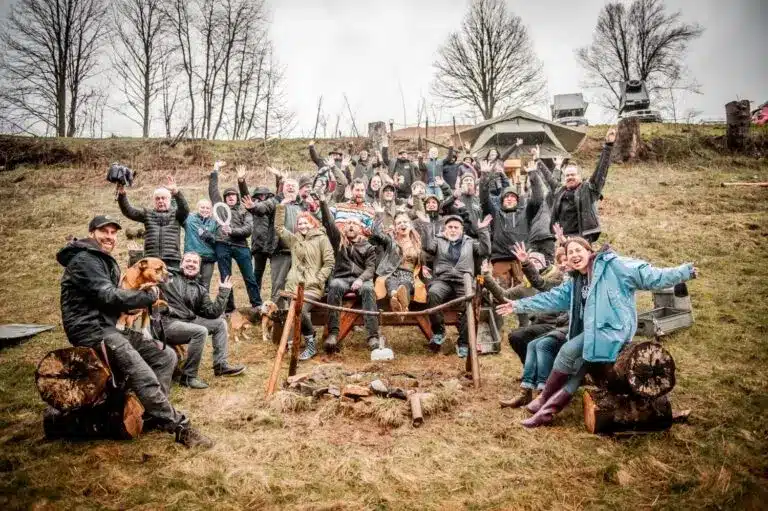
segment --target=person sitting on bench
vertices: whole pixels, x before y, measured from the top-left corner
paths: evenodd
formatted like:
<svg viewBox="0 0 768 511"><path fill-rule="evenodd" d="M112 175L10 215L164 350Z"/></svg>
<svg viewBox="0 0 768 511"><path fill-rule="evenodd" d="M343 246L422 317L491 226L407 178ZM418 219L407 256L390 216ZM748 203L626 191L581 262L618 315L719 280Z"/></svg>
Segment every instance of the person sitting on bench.
<svg viewBox="0 0 768 511"><path fill-rule="evenodd" d="M470 290L464 289L464 275L475 276L475 258L484 258L490 254L491 244L488 228L492 220L490 214L476 225L477 241L464 234L464 221L458 215L451 215L445 218L443 233L430 241L424 250L434 255L434 274L428 289L428 304L430 308L435 307L459 296L465 296ZM439 352L444 341L444 315L439 311L429 316L433 334L428 347L434 352ZM468 350L466 318L462 317L460 328L460 334L456 349L458 356L465 359Z"/></svg>
<svg viewBox="0 0 768 511"><path fill-rule="evenodd" d="M418 277L420 270L426 278L430 276L427 268L423 266L422 241L418 233L412 226L409 213L402 211L395 215L395 226L382 230L383 219L378 215L370 241L374 245L383 246L383 255L376 269L376 295L378 299L389 297L391 312L407 312L412 296L424 294L424 285ZM422 302L426 297L421 297Z"/></svg>
<svg viewBox="0 0 768 511"><path fill-rule="evenodd" d="M335 220L325 199L320 202L323 224L334 253L335 264L328 292L327 301L330 305L341 306L345 293L351 291L361 296L363 309L367 311L378 311L373 283L376 265L376 250L365 236L362 223L357 217L351 216L343 219ZM339 350L339 312L330 310L328 321L328 334L324 341L324 349L328 354ZM378 348L378 316L364 315L369 347L373 349Z"/></svg>

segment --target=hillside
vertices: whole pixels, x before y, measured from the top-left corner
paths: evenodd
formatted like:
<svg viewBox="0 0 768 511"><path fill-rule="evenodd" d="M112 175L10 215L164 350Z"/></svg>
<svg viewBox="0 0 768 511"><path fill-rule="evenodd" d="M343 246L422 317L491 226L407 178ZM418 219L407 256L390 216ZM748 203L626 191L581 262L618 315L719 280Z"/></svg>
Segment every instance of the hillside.
<svg viewBox="0 0 768 511"><path fill-rule="evenodd" d="M218 444L208 452L189 451L172 442L172 436L154 432L131 442L45 442L41 424L43 405L34 387L35 365L47 351L68 345L60 324L58 301L61 270L54 257L68 235L84 236L86 223L97 211L119 215L112 187L103 181L108 162L120 160L139 170L138 183L128 192L132 203L147 203L154 187L172 173L192 203L205 195L208 169L215 158L249 165L254 173L268 162L310 171L305 140L269 141L264 153L264 142L185 142L173 149L156 140L51 140L0 138L0 154L9 169L0 173L0 297L0 323L50 323L58 327L22 345L0 350L0 507L4 509L458 509L762 509L768 496L768 284L768 267L762 261L768 250L768 188L720 188L722 181L768 181L767 132L758 132L750 155L729 155L721 149L722 128L642 126L651 151L648 162L612 166L601 206L604 240L622 254L645 258L660 267L694 260L702 276L690 284L696 323L664 341L677 363L677 385L671 395L674 408L692 410L692 420L667 432L611 439L585 433L579 396L550 428L528 431L518 425L525 412L498 409L497 399L514 390L521 366L505 343L501 355L481 358L482 390L464 389L455 407L427 419L421 428L389 427L321 403L309 412L278 412L263 402L263 390L275 349L261 342L260 335L231 348L231 360L249 365L244 378L220 380L212 376L210 347L206 347L200 376L212 385L206 392L174 387L171 398ZM455 356L429 355L417 330L385 330L397 357L389 372L408 371L437 382L460 377L463 364ZM361 333L351 335L338 362L353 372L371 366ZM590 172L605 127L591 127L590 139L576 158ZM338 145L361 147L361 140L317 141L321 152ZM121 237L116 256L123 266L127 261L126 240ZM236 296L240 305L246 303L242 281L236 276ZM650 293L640 294L639 310L650 308ZM233 164L221 179L235 182ZM300 370L323 362L302 363Z"/></svg>

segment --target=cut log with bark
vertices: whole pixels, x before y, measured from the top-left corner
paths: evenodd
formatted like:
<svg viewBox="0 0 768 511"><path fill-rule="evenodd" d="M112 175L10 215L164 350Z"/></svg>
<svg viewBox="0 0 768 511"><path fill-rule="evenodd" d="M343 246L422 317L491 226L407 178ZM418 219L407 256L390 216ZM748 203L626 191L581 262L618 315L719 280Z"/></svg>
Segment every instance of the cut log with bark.
<svg viewBox="0 0 768 511"><path fill-rule="evenodd" d="M137 437L142 433L144 408L133 393L112 392L105 402L92 406L64 412L49 406L44 412L43 425L45 434L48 439L96 439L100 438L123 439L132 439Z"/></svg>
<svg viewBox="0 0 768 511"><path fill-rule="evenodd" d="M612 155L612 161L621 163L635 160L643 157L646 151L645 145L641 137L640 128L640 124L637 118L628 117L619 121L617 128L617 135Z"/></svg>
<svg viewBox="0 0 768 511"><path fill-rule="evenodd" d="M110 371L93 349L84 347L74 347L51 351L42 359L37 368L35 375L36 385L43 400L56 409L64 412L94 405L105 400L111 375Z"/></svg>
<svg viewBox="0 0 768 511"><path fill-rule="evenodd" d="M672 426L674 420L671 403L666 395L654 398L642 398L634 396L613 394L606 390L601 389L593 391L584 391L583 398L584 420L587 431L593 434L609 434L628 431L647 432L665 430Z"/></svg>
<svg viewBox="0 0 768 511"><path fill-rule="evenodd" d="M614 394L631 395L642 398L657 398L670 392L675 384L675 364L674 360L667 350L659 343L654 341L631 342L621 351L614 364L593 372L592 375L598 385L605 388Z"/></svg>
<svg viewBox="0 0 768 511"><path fill-rule="evenodd" d="M727 126L726 141L727 148L732 151L741 151L745 149L749 135L749 131L751 124L751 119L750 104L749 100L742 100L740 101L731 101L725 105L726 111L726 122Z"/></svg>

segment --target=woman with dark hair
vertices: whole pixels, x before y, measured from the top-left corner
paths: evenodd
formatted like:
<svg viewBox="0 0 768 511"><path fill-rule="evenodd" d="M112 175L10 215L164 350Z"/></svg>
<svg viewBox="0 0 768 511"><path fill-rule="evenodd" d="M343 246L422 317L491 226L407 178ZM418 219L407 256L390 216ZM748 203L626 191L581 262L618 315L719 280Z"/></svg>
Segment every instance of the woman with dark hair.
<svg viewBox="0 0 768 511"><path fill-rule="evenodd" d="M595 252L588 241L579 237L567 238L565 246L571 278L550 291L516 301L510 301L497 307L498 314L568 311L570 323L566 342L558 353L551 372L540 395L525 407L533 416L521 423L526 427L536 427L550 423L555 415L567 406L586 372L586 363L613 363L626 343L630 342L637 328L637 315L634 295L637 290L649 290L669 287L696 277L698 271L691 262L672 268L655 268L645 261L622 257L608 248Z"/></svg>
<svg viewBox="0 0 768 511"><path fill-rule="evenodd" d="M300 282L304 283L304 295L318 301L324 294L326 282L330 275L334 264L334 256L333 249L329 240L316 217L308 212L301 212L297 217L293 234L285 226L285 205L290 202L286 199L276 207L275 220L275 227L279 238L291 252L291 267L287 276L285 290L290 293L295 293ZM315 356L317 352L313 326L311 320L310 313L312 306L305 302L302 308L301 323L301 330L305 343L305 350L299 355L299 360L307 360Z"/></svg>

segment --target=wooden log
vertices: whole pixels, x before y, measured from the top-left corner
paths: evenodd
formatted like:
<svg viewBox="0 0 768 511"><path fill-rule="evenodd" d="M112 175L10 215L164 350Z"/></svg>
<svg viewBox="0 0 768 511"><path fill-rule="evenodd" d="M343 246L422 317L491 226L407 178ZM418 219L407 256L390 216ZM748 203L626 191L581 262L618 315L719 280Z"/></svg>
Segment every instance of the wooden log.
<svg viewBox="0 0 768 511"><path fill-rule="evenodd" d="M749 100L742 100L740 101L731 101L725 105L726 111L726 122L727 126L726 141L727 148L732 151L739 151L744 150L749 135L749 131L751 124L751 119L750 104Z"/></svg>
<svg viewBox="0 0 768 511"><path fill-rule="evenodd" d="M675 387L675 363L669 352L659 343L654 341L630 342L620 353L614 364L597 364L590 372L597 385L608 390L614 394L629 395L646 398L656 398L668 393Z"/></svg>
<svg viewBox="0 0 768 511"><path fill-rule="evenodd" d="M410 396L409 400L412 418L412 426L418 428L423 424L423 413L421 403L421 398L419 393L415 393Z"/></svg>
<svg viewBox="0 0 768 511"><path fill-rule="evenodd" d="M467 322L467 330L469 346L469 353L467 363L471 370L474 388L480 389L480 378L477 339L477 334L475 316L475 305L474 299L467 302L466 306ZM474 289L475 281L471 276L464 274L464 290L465 294L469 294ZM480 293L476 292L473 296L479 300Z"/></svg>
<svg viewBox="0 0 768 511"><path fill-rule="evenodd" d="M741 187L768 187L768 182L722 182L720 187L730 187L734 186Z"/></svg>
<svg viewBox="0 0 768 511"><path fill-rule="evenodd" d="M273 366L266 388L265 398L269 398L274 393L280 369L281 363L287 347L288 337L292 332L293 325L295 320L295 299L292 299L290 303L287 316L283 328Z"/></svg>
<svg viewBox="0 0 768 511"><path fill-rule="evenodd" d="M109 369L102 361L95 350L85 347L72 347L50 351L40 362L35 373L35 380L37 388L43 400L56 409L64 412L93 405L105 401L111 374Z"/></svg>
<svg viewBox="0 0 768 511"><path fill-rule="evenodd" d="M646 147L642 140L640 132L640 124L638 119L630 117L619 121L617 128L617 136L611 158L613 162L628 162L642 157L646 151Z"/></svg>
<svg viewBox="0 0 768 511"><path fill-rule="evenodd" d="M300 282L297 288L296 299L294 304L295 310L295 317L292 347L291 352L288 375L292 376L296 374L297 366L301 343L301 319L302 309L304 302L304 283Z"/></svg>
<svg viewBox="0 0 768 511"><path fill-rule="evenodd" d="M583 405L585 426L588 432L595 434L610 434L627 431L658 431L667 429L673 424L674 419L670 402L666 395L654 398L641 398L634 396L625 396L613 394L604 389L593 391L585 391L583 395Z"/></svg>
<svg viewBox="0 0 768 511"><path fill-rule="evenodd" d="M44 412L43 425L45 434L48 439L94 439L98 438L131 439L138 437L143 429L143 418L144 409L136 396L130 392L115 391L111 393L106 401L96 405L63 412L49 406Z"/></svg>

